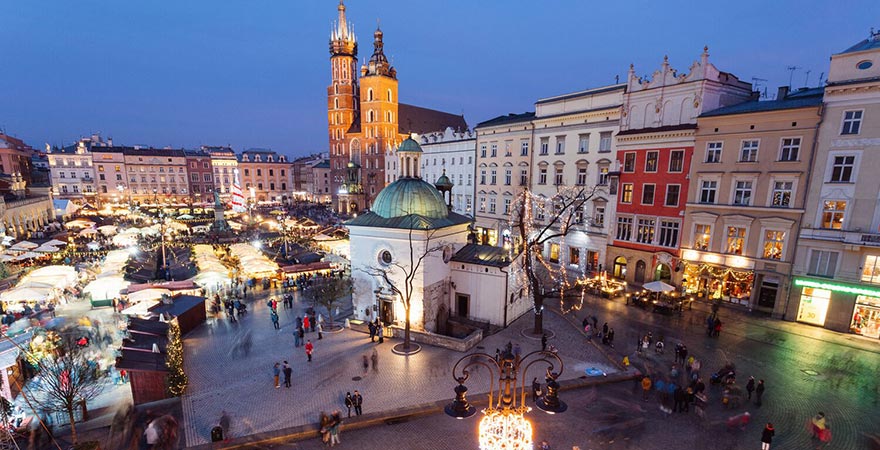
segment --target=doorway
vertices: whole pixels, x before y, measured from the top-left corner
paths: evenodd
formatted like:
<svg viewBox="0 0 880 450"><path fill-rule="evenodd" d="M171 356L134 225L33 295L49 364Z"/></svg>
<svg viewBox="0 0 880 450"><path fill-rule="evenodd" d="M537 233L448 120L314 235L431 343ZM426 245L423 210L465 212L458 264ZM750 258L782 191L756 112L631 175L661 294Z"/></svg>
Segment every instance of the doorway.
<svg viewBox="0 0 880 450"><path fill-rule="evenodd" d="M394 307L393 309L394 302L389 300L382 300L380 307L380 319L383 324L388 325L394 322Z"/></svg>
<svg viewBox="0 0 880 450"><path fill-rule="evenodd" d="M758 307L769 309L770 311L774 310L779 284L777 281L765 279L762 282L757 301Z"/></svg>
<svg viewBox="0 0 880 450"><path fill-rule="evenodd" d="M621 256L614 259L613 272L613 277L618 279L625 280L627 271L627 261L625 257Z"/></svg>
<svg viewBox="0 0 880 450"><path fill-rule="evenodd" d="M458 317L467 318L469 315L469 295L456 293L456 314Z"/></svg>
<svg viewBox="0 0 880 450"><path fill-rule="evenodd" d="M645 279L646 263L640 259L636 264L635 275L634 281L639 284L644 283Z"/></svg>
<svg viewBox="0 0 880 450"><path fill-rule="evenodd" d="M654 281L658 281L669 282L671 281L671 270L669 265L661 263L656 266L654 277Z"/></svg>

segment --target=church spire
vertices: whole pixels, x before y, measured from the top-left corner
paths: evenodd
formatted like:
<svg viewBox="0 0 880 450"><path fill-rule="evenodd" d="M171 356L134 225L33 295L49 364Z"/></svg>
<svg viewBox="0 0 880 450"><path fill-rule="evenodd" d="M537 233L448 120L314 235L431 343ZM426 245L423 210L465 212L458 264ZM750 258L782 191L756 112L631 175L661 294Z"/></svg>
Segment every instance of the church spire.
<svg viewBox="0 0 880 450"><path fill-rule="evenodd" d="M356 56L357 52L357 43L353 28L353 24L348 23L345 14L346 8L342 0L340 0L339 4L337 8L338 12L338 19L331 25L330 44L330 52L334 55L341 55Z"/></svg>
<svg viewBox="0 0 880 450"><path fill-rule="evenodd" d="M396 70L392 67L384 53L384 44L383 40L384 34L377 22L377 28L374 34L374 51L367 64L362 67L362 74L366 76L371 75L381 75L396 79Z"/></svg>

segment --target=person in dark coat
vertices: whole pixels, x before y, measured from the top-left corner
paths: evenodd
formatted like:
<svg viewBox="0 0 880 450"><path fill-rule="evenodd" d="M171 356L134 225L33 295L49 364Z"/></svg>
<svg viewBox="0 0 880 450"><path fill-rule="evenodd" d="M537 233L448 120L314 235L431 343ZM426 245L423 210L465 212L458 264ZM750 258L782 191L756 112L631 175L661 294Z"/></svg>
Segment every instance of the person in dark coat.
<svg viewBox="0 0 880 450"><path fill-rule="evenodd" d="M546 351L547 347L547 345L548 337L546 333L543 333L542 336L541 341L542 351Z"/></svg>
<svg viewBox="0 0 880 450"><path fill-rule="evenodd" d="M375 337L376 333L376 328L373 322L368 322L368 326L369 334L371 342L374 342Z"/></svg>
<svg viewBox="0 0 880 450"><path fill-rule="evenodd" d="M353 405L354 405L352 396L350 392L347 392L345 398L344 403L347 408L348 412L347 417L350 418L351 416L351 412Z"/></svg>
<svg viewBox="0 0 880 450"><path fill-rule="evenodd" d="M755 389L756 399L756 405L761 407L762 403L762 397L764 393L765 389L764 379L760 379Z"/></svg>
<svg viewBox="0 0 880 450"><path fill-rule="evenodd" d="M754 377L750 376L746 385L746 389L748 393L748 399L751 400L753 391L755 390L755 381Z"/></svg>
<svg viewBox="0 0 880 450"><path fill-rule="evenodd" d="M772 439L775 433L774 429L773 424L768 422L764 428L762 432L761 443L762 441L762 450L769 450Z"/></svg>
<svg viewBox="0 0 880 450"><path fill-rule="evenodd" d="M533 401L536 403L541 394L541 385L538 380L535 376L532 383L532 387Z"/></svg>
<svg viewBox="0 0 880 450"><path fill-rule="evenodd" d="M361 394L360 394L358 390L355 390L352 398L355 411L356 415L359 416L362 414L362 408L363 398Z"/></svg>

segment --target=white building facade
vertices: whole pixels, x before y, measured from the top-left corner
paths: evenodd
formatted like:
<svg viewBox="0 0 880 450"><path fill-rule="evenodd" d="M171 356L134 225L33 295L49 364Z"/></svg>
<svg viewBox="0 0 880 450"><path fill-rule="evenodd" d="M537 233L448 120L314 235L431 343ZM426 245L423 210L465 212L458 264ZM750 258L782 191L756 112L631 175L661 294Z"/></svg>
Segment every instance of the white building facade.
<svg viewBox="0 0 880 450"><path fill-rule="evenodd" d="M473 199L474 193L472 180L475 168L476 140L475 134L471 131L456 132L452 128L448 128L442 132L423 134L419 138L424 155L422 159L422 178L433 185L444 173L452 184L451 199L452 211L467 216L473 217Z"/></svg>

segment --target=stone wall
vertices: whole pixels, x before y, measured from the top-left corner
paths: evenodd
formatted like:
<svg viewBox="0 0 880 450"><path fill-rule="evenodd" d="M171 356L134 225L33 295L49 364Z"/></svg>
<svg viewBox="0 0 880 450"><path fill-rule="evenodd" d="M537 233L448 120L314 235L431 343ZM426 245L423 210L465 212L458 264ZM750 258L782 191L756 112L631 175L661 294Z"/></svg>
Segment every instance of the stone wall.
<svg viewBox="0 0 880 450"><path fill-rule="evenodd" d="M445 348L461 352L466 352L473 348L483 339L482 329L477 329L463 339L441 335L429 332L410 330L412 341L422 344ZM402 327L393 326L385 328L385 337L391 337L403 339L404 331ZM352 330L365 333L369 333L367 323L361 320L353 319L350 324Z"/></svg>
<svg viewBox="0 0 880 450"><path fill-rule="evenodd" d="M447 278L425 287L423 290L423 321L424 329L429 332L437 332L437 314L443 304L448 306L449 290L449 279Z"/></svg>

